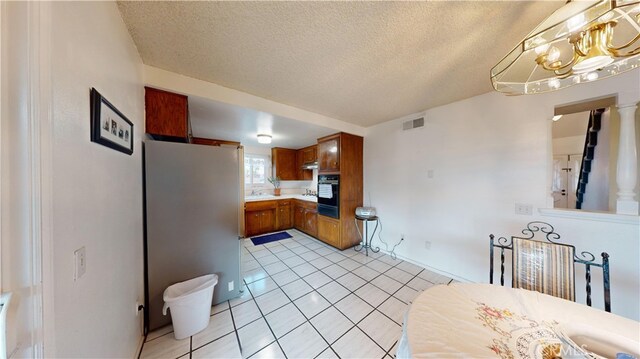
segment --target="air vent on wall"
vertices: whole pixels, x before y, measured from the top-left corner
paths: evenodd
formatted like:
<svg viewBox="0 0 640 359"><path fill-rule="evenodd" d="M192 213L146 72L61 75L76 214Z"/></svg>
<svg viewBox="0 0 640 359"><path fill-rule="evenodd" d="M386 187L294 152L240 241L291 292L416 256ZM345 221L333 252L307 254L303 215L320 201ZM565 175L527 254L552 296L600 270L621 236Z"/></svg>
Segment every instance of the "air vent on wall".
<svg viewBox="0 0 640 359"><path fill-rule="evenodd" d="M424 117L422 117L420 118L404 122L403 125L403 130L408 130L424 126Z"/></svg>

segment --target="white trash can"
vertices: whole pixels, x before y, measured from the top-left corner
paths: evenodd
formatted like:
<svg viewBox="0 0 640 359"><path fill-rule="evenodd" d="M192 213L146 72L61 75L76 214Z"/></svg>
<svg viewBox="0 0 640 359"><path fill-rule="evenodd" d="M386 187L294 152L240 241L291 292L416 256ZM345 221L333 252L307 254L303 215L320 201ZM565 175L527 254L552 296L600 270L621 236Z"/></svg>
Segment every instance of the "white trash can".
<svg viewBox="0 0 640 359"><path fill-rule="evenodd" d="M218 276L214 273L171 285L164 291L163 296L164 303L163 310L163 315L166 315L167 309L171 309L171 316L173 325L174 335L176 339L183 339L195 334L203 330L208 326L212 304L212 299L214 287L218 281Z"/></svg>

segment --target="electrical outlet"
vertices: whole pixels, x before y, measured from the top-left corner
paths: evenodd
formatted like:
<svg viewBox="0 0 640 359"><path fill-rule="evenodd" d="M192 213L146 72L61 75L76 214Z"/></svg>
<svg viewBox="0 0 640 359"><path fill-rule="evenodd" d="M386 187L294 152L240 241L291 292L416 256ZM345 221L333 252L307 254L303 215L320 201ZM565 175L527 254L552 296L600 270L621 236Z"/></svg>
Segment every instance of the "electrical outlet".
<svg viewBox="0 0 640 359"><path fill-rule="evenodd" d="M425 241L425 249L430 250L431 248L431 242L429 241Z"/></svg>
<svg viewBox="0 0 640 359"><path fill-rule="evenodd" d="M515 214L524 215L531 215L533 214L532 205L530 204L526 204L516 203L515 206Z"/></svg>
<svg viewBox="0 0 640 359"><path fill-rule="evenodd" d="M430 179L434 178L434 170L432 169L428 169L427 172L427 177Z"/></svg>
<svg viewBox="0 0 640 359"><path fill-rule="evenodd" d="M86 270L86 252L85 247L82 247L74 252L74 281L78 280L81 277L85 274Z"/></svg>
<svg viewBox="0 0 640 359"><path fill-rule="evenodd" d="M228 291L233 291L234 289L234 281L230 281L229 283L228 281Z"/></svg>

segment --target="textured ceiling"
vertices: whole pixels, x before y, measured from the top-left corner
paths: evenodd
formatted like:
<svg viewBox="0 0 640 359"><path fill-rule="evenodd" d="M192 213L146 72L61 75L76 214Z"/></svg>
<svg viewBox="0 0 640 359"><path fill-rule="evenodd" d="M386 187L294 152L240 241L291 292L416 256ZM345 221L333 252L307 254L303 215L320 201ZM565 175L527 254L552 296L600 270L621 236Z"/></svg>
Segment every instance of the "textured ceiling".
<svg viewBox="0 0 640 359"><path fill-rule="evenodd" d="M444 1L422 2L118 2L120 11L145 64L217 84L359 125L367 126L491 91L489 76L490 68L544 18L562 5L565 1Z"/></svg>

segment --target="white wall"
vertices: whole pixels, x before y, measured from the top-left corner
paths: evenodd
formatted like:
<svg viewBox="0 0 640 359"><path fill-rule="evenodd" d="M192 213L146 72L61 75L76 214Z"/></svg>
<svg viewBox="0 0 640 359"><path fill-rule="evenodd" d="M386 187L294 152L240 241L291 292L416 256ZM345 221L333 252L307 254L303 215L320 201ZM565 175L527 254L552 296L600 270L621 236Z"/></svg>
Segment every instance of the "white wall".
<svg viewBox="0 0 640 359"><path fill-rule="evenodd" d="M53 145L53 251L55 338L56 352L46 355L61 357L134 357L141 335L140 317L136 317L135 302L143 300L143 265L142 158L141 135L144 131L144 92L142 78L142 63L135 46L121 18L115 2L57 2L52 4L53 118L54 122ZM129 156L90 141L89 93L92 86L134 123L134 154ZM74 250L86 247L87 272L79 281L74 281Z"/></svg>
<svg viewBox="0 0 640 359"><path fill-rule="evenodd" d="M617 93L619 103L639 102L640 98L640 69L614 78L591 83L544 95L509 97L493 92L426 111L425 127L402 132L402 118L371 127L365 138L365 198L371 198L383 223L383 239L394 244L403 233L406 239L396 250L398 255L467 281L488 282L489 234L509 235L518 233L529 221L540 220L551 222L564 241L595 254L606 251L611 255L611 271L613 312L636 320L640 319L640 309L637 304L640 299L639 228L638 224L622 224L540 216L536 209L548 207L550 202L551 159L551 119L555 106ZM535 214L531 216L513 214L515 203L532 204ZM431 241L431 250L425 249L425 241ZM433 178L429 178L429 171L433 171Z"/></svg>

